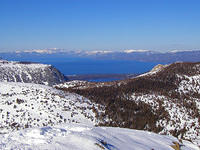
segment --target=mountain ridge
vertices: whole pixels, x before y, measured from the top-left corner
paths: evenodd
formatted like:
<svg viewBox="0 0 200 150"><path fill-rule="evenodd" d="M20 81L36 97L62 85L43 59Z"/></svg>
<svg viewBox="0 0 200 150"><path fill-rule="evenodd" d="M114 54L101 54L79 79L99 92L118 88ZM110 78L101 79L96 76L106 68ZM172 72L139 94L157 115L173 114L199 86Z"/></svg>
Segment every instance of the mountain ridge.
<svg viewBox="0 0 200 150"><path fill-rule="evenodd" d="M9 61L1 60L0 63L0 81L9 82L15 82L34 83L48 85L52 86L53 85L65 82L67 79L61 72L54 67L50 65L36 63L28 62L23 62Z"/></svg>
<svg viewBox="0 0 200 150"><path fill-rule="evenodd" d="M99 113L97 109L96 112L97 118L101 120L100 125L113 126L145 130L153 131L157 133L172 135L182 139L190 140L200 146L200 140L198 135L200 134L200 96L200 63L187 63L177 62L159 69L134 78L121 81L117 81L108 83L99 83L91 85L86 82L82 82L80 85L70 86L70 82L67 86L58 86L58 89L73 92L88 98L93 102L103 105L105 108L105 113ZM107 120L103 120L106 116Z"/></svg>
<svg viewBox="0 0 200 150"><path fill-rule="evenodd" d="M8 53L4 52L0 53L0 56L4 59L27 59L34 56L46 58L50 58L53 56L59 58L73 58L71 57L78 58L86 58L104 60L129 60L134 61L151 62L168 63L172 63L177 61L181 61L185 62L189 61L193 62L200 61L199 57L198 57L200 54L200 50L175 50L164 52L155 51L147 50L136 50L132 49L117 51L103 50L89 51L85 51L81 50L77 51L74 50L68 51L64 49L38 49L34 50L28 50L12 52L8 52Z"/></svg>

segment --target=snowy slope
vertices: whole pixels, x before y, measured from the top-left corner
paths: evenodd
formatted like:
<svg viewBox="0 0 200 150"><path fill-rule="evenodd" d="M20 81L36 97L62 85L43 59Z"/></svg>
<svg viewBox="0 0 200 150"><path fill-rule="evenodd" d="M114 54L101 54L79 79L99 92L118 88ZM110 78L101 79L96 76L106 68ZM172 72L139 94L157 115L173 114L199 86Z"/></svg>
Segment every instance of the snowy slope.
<svg viewBox="0 0 200 150"><path fill-rule="evenodd" d="M57 149L62 150L100 150L104 149L115 150L161 150L173 150L172 146L175 146L175 144L180 145L180 150L197 150L199 148L189 142L185 141L179 142L175 137L169 136L159 135L154 133L136 130L108 127L96 127L88 125L78 124L74 124L63 124L62 126L50 127L51 126L40 128L31 128L14 132L8 134L0 135L0 149L12 149L35 150L42 150L44 149L53 150Z"/></svg>
<svg viewBox="0 0 200 150"><path fill-rule="evenodd" d="M50 125L54 125L62 123L77 122L95 124L95 116L92 110L92 106L97 107L87 99L75 94L66 93L47 86L27 83L19 83L1 82L0 85L0 132L3 133L23 128L34 127L38 127Z"/></svg>
<svg viewBox="0 0 200 150"><path fill-rule="evenodd" d="M165 119L161 119L157 122L157 126L163 127L163 130L159 133L166 134L176 134L180 138L190 140L196 144L200 146L200 136L199 138L200 130L200 115L199 117L200 109L200 63L184 63L178 62L170 65L167 65L160 69L152 72L152 71L143 75L139 76L139 78L144 77L152 78L156 77L160 81L159 76L162 78L163 75L172 80L173 84L176 85L176 89L169 90L167 95L159 93L152 91L147 94L133 94L131 98L135 101L141 101L147 104L151 105L154 111L158 110L161 103L162 108L169 114ZM165 74L169 73L169 75Z"/></svg>
<svg viewBox="0 0 200 150"><path fill-rule="evenodd" d="M66 86L63 84L58 85L66 91L71 91L89 98L93 102L99 103L105 105L105 113L101 114L103 116L107 116L105 120L102 116L101 118L104 125L125 127L130 128L147 130L156 132L162 134L175 136L180 139L185 139L191 141L200 147L200 75L200 63L187 63L179 62L169 65L159 65L157 66L149 72L131 79L122 81L117 81L109 86L108 85L110 84L92 85L81 82L76 84L68 82Z"/></svg>
<svg viewBox="0 0 200 150"><path fill-rule="evenodd" d="M55 68L50 65L41 64L25 62L18 62L10 61L0 60L0 81L7 82L17 82L32 83L48 85L52 85L62 83L67 80L65 78L56 68Z"/></svg>
<svg viewBox="0 0 200 150"><path fill-rule="evenodd" d="M77 89L75 88L85 89L94 87L98 87L109 86L113 85L115 82L104 82L106 83L102 82L92 82L77 80L72 80L74 81L70 81L55 85L54 86L54 87L59 89L59 88L63 89L64 88L70 88Z"/></svg>

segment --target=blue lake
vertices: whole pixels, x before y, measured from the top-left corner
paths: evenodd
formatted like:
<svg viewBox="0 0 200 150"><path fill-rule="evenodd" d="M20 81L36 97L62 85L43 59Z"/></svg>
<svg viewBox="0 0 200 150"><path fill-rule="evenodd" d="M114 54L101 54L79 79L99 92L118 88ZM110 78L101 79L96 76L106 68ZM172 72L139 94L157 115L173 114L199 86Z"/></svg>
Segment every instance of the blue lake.
<svg viewBox="0 0 200 150"><path fill-rule="evenodd" d="M52 62L42 62L51 64L60 70L63 74L68 75L73 75L92 74L138 74L146 72L150 70L156 65L159 63L148 63L144 62L128 61L104 60L106 61L100 60L78 60L74 61L64 60L66 61ZM119 79L113 78L99 78L101 79L97 79L87 80L89 81L98 82L102 82L118 80Z"/></svg>
<svg viewBox="0 0 200 150"><path fill-rule="evenodd" d="M63 74L68 75L88 74L129 74L142 73L146 72L150 70L156 65L159 63L148 63L144 62L128 61L107 60L95 60L87 59L84 59L80 60L69 60L49 61L39 61L43 63L51 64L60 70Z"/></svg>
<svg viewBox="0 0 200 150"><path fill-rule="evenodd" d="M146 72L150 70L156 65L159 63L139 62L135 61L115 60L98 60L92 59L72 58L43 58L37 57L29 58L31 57L27 58L22 58L12 59L10 60L23 61L27 61L43 63L52 65L58 69L64 74L67 75L74 75L93 74L138 74ZM99 79L96 81L111 81L112 79ZM113 79L114 80L116 80L117 79Z"/></svg>

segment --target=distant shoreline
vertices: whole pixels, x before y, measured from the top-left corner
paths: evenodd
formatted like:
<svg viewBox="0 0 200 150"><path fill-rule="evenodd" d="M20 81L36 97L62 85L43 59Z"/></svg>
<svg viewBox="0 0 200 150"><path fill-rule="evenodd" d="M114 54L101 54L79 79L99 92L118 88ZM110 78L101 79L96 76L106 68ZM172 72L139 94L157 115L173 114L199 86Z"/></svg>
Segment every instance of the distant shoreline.
<svg viewBox="0 0 200 150"><path fill-rule="evenodd" d="M82 75L82 74L80 75L66 75L66 76L70 81L75 80L79 80L90 81L97 82L110 81L121 80L131 78L136 76L139 74L86 74Z"/></svg>

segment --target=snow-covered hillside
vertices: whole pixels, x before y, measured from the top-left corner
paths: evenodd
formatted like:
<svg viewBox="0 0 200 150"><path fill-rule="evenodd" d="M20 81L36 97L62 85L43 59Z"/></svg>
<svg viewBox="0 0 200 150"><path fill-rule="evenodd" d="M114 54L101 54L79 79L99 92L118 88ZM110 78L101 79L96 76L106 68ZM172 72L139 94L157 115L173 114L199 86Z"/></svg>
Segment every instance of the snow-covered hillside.
<svg viewBox="0 0 200 150"><path fill-rule="evenodd" d="M45 149L52 150L98 150L106 149L109 150L173 150L176 148L182 150L198 150L199 148L191 143L186 141L180 141L174 137L170 136L160 135L154 133L136 130L108 127L95 127L90 125L82 124L65 124L53 127L49 126L40 128L31 128L14 132L8 134L0 135L0 149L10 149L37 150L41 150Z"/></svg>
<svg viewBox="0 0 200 150"><path fill-rule="evenodd" d="M66 81L65 77L55 68L50 65L41 64L24 62L17 62L1 60L0 63L0 81L7 82L17 82L32 83L48 85L52 85L62 83Z"/></svg>
<svg viewBox="0 0 200 150"><path fill-rule="evenodd" d="M63 150L67 149L84 150L105 149L116 150L120 149L129 150L144 150L148 149L163 150L173 149L172 147L180 146L181 150L195 150L199 148L187 141L180 141L174 137L170 136L166 136L148 132L128 129L105 127L97 127L93 126L99 121L95 119L95 115L92 110L94 106L97 110L97 105L92 104L90 100L78 95L61 91L48 86L28 83L0 82L0 125L1 125L0 132L1 132L0 139L0 149L8 149L41 150L45 149L52 150L59 149Z"/></svg>
<svg viewBox="0 0 200 150"><path fill-rule="evenodd" d="M153 131L162 134L177 136L180 139L186 139L191 141L200 147L200 71L200 63L188 63L179 62L169 65L159 65L157 66L149 72L131 79L122 81L117 81L109 84L91 85L81 82L80 86L77 82L74 87L69 81L67 86L59 86L66 91L74 92L88 98L93 102L105 105L105 113L101 114L99 118L104 125L115 126L138 129ZM107 116L106 120L104 120L104 116Z"/></svg>
<svg viewBox="0 0 200 150"><path fill-rule="evenodd" d="M77 80L72 80L74 81L69 81L67 82L55 85L54 86L54 87L59 89L59 88L63 89L64 88L70 88L77 89L75 88L85 89L95 87L97 87L110 86L115 84L115 82L92 82Z"/></svg>
<svg viewBox="0 0 200 150"><path fill-rule="evenodd" d="M162 80L165 82L172 82L176 88L168 89L167 94L159 92L153 91L153 90L147 94L133 94L131 98L135 101L142 101L149 105L151 105L154 111L159 109L160 104L164 110L162 110L168 112L168 116L162 119L158 120L157 125L163 127L163 130L159 133L166 134L173 134L177 136L181 139L182 138L190 140L199 145L200 145L200 136L199 138L200 130L200 115L199 117L200 109L200 71L200 67L199 63L184 63L179 62L161 67L155 71L150 72L140 76L138 78L144 77L152 79L157 77L157 80Z"/></svg>
<svg viewBox="0 0 200 150"><path fill-rule="evenodd" d="M105 83L93 83L81 81L75 81L59 84L64 78L60 72L48 65L18 62L0 61L0 82L0 93L0 149L137 149L163 149L172 149L172 147L180 146L180 149L199 149L200 145L200 81L200 63L176 63L169 65L158 65L150 72L131 79ZM154 134L146 131L138 131L129 129L100 127L94 125L113 126L152 131L161 134L172 135L178 138ZM182 140L188 140L195 144L198 148L189 142L184 141L181 143ZM54 85L52 84L59 83L52 87L40 84ZM25 83L21 82L32 82L41 84Z"/></svg>
<svg viewBox="0 0 200 150"><path fill-rule="evenodd" d="M95 116L92 110L92 106L97 107L87 99L81 96L75 94L67 93L63 92L47 86L36 84L25 83L21 83L1 82L0 85L0 132L3 133L23 128L34 127L39 127L58 124L63 123L75 122L80 123L78 122L84 123L95 124Z"/></svg>

